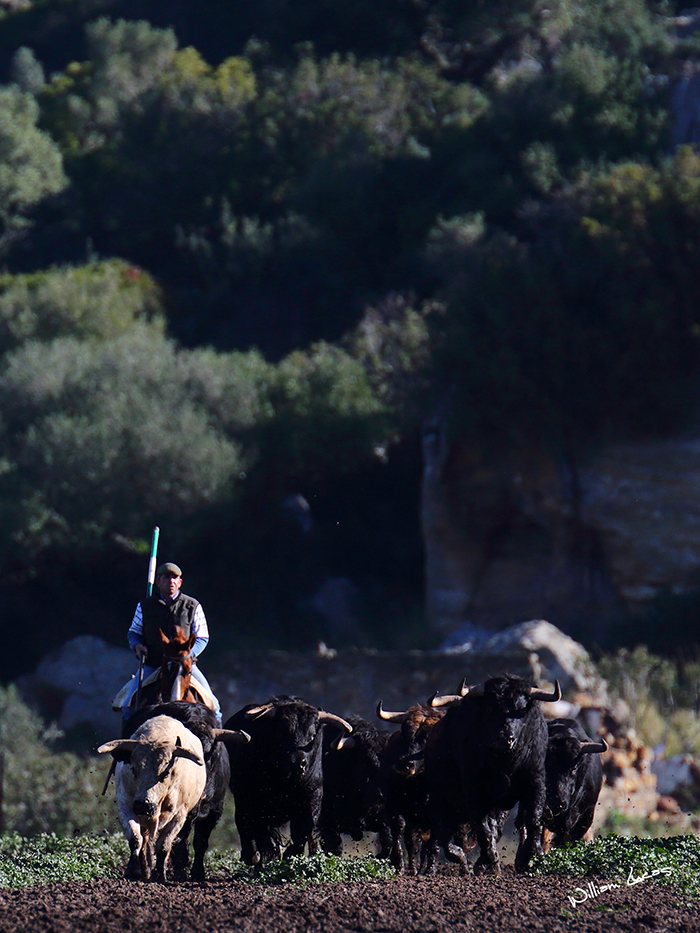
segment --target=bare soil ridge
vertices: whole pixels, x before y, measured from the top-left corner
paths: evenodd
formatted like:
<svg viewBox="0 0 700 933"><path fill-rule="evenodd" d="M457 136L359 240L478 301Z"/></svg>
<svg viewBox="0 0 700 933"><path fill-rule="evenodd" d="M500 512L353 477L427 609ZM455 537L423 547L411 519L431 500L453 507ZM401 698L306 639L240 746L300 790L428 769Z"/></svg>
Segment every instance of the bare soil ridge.
<svg viewBox="0 0 700 933"><path fill-rule="evenodd" d="M652 882L610 891L574 908L567 899L582 879L521 877L508 867L500 877L460 878L447 869L436 878L400 878L387 882L341 885L318 885L302 890L285 884L273 887L226 881L175 886L108 881L29 888L16 891L0 891L0 932L5 933L138 933L221 933L240 930L249 933L447 933L488 930L498 933L597 933L601 931L663 930L684 933L700 930L700 903L686 899L672 888Z"/></svg>

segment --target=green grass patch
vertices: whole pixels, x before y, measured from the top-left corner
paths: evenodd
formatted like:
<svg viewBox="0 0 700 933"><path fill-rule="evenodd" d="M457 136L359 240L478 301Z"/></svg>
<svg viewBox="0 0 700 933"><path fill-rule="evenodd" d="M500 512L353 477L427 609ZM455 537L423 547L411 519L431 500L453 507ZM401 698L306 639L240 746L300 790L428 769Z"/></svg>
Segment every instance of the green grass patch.
<svg viewBox="0 0 700 933"><path fill-rule="evenodd" d="M28 838L12 833L0 837L0 889L14 889L34 885L73 882L86 882L99 879L120 879L129 853L125 838L119 834L111 836L59 836L55 834L43 834ZM346 883L384 880L395 876L395 871L388 863L373 857L297 856L269 864L262 869L255 869L244 865L234 849L210 849L207 855L207 873L211 880L235 880L264 885L290 884L301 888L320 883Z"/></svg>
<svg viewBox="0 0 700 933"><path fill-rule="evenodd" d="M214 852L208 854L210 876L218 878L231 878L255 884L271 885L288 884L303 888L311 885L328 883L337 884L385 880L395 877L396 872L387 861L371 857L341 857L332 855L296 856L270 863L261 869L247 867L231 852Z"/></svg>
<svg viewBox="0 0 700 933"><path fill-rule="evenodd" d="M614 834L597 838L593 842L564 846L532 861L529 871L541 875L565 875L573 877L594 877L632 887L638 884L657 883L674 886L693 898L700 899L700 840L692 835L657 838L630 837Z"/></svg>
<svg viewBox="0 0 700 933"><path fill-rule="evenodd" d="M12 833L0 837L0 888L19 888L32 885L96 880L102 878L120 878L128 855L128 847L124 836L116 834L108 837L89 836L67 837L51 834L44 834L28 838Z"/></svg>

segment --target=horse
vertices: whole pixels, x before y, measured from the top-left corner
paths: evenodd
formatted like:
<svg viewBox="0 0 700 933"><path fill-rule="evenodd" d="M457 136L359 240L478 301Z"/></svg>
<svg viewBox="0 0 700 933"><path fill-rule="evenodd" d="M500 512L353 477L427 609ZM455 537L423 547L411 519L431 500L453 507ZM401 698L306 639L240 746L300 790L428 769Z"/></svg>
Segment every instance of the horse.
<svg viewBox="0 0 700 933"><path fill-rule="evenodd" d="M182 701L190 703L202 703L211 709L212 705L203 686L191 674L195 662L190 653L197 637L192 633L189 637L182 628L176 625L170 638L159 630L163 653L161 667L143 682L134 711L145 707L173 701Z"/></svg>

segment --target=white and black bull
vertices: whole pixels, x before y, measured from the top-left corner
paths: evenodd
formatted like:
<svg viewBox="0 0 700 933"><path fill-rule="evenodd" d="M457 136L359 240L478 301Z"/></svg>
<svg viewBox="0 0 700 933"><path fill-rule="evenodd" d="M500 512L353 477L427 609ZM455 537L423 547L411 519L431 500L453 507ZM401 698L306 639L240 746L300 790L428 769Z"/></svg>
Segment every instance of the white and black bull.
<svg viewBox="0 0 700 933"><path fill-rule="evenodd" d="M126 878L165 881L169 875L171 850L187 824L196 812L205 791L207 776L202 741L179 720L167 715L155 715L139 726L130 738L121 738L105 743L98 748L98 753L111 753L117 762L115 781L118 812L130 849L130 858L125 873Z"/></svg>
<svg viewBox="0 0 700 933"><path fill-rule="evenodd" d="M281 856L281 826L290 823L291 843L285 851L285 856L302 855L307 845L310 855L320 852L319 823L323 792L322 749L323 726L328 721L349 733L353 731L351 725L339 717L314 707L297 697L283 695L272 698L264 704L248 705L235 714L224 724L227 729L242 729L251 734L251 742L245 746L229 747L231 766L231 788L235 803L235 818L241 841L241 858L248 865L262 865Z"/></svg>
<svg viewBox="0 0 700 933"><path fill-rule="evenodd" d="M205 881L204 857L207 851L211 834L223 814L230 781L230 765L226 744L248 742L249 736L244 732L218 729L217 718L214 712L203 704L179 701L175 701L138 711L130 721L135 729L149 719L159 715L166 715L178 720L201 741L206 772L205 788L197 805L189 814L171 850L171 863L174 880L184 880L187 876L187 869L189 862L189 835L192 828L194 857L189 875L190 880Z"/></svg>
<svg viewBox="0 0 700 933"><path fill-rule="evenodd" d="M509 811L518 804L521 838L515 861L516 870L525 870L533 855L542 853L542 822L545 799L545 762L548 734L545 720L538 701L557 701L562 696L557 682L553 693L541 691L523 679L512 675L500 675L469 689L466 695L433 699L433 705L448 706L446 715L433 729L426 747L426 761L431 829L431 859L435 856L438 847L442 846L448 859L459 863L464 873L469 869L463 848L453 841L466 823L475 836L481 852L474 866L476 872L500 870L497 846Z"/></svg>

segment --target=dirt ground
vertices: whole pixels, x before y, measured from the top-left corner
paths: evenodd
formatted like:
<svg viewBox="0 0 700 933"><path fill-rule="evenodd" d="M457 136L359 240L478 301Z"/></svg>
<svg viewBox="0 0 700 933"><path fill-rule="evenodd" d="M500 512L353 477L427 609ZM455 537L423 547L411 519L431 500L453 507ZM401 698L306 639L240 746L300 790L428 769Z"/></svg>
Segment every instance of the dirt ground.
<svg viewBox="0 0 700 933"><path fill-rule="evenodd" d="M360 884L315 886L302 890L288 886L265 887L237 882L186 883L177 886L116 881L53 885L13 891L0 891L0 931L10 933L141 933L188 933L192 931L263 933L341 933L390 933L440 933L484 930L511 933L559 933L563 931L700 931L700 906L653 880L600 893L601 879L583 901L581 890L575 896L583 902L573 908L569 900L578 883L569 878L518 878L508 867L499 878L460 878L448 870L436 878L408 878Z"/></svg>

